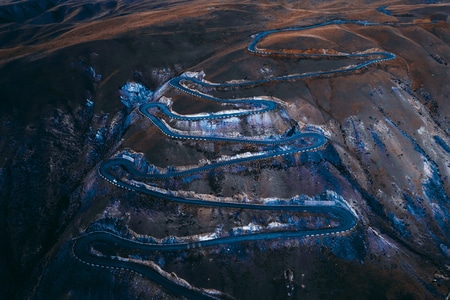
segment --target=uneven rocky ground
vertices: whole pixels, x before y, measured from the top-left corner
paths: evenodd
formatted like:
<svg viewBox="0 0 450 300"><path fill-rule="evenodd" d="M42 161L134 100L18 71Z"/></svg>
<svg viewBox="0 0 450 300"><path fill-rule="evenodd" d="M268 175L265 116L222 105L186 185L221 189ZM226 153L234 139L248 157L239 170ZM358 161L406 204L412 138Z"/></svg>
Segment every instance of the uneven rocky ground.
<svg viewBox="0 0 450 300"><path fill-rule="evenodd" d="M72 240L85 230L106 229L125 234L131 231L160 238L212 232L219 227L227 229L252 222L268 223L272 220L305 217L196 207L172 203L116 188L97 175L99 162L124 149L142 154L146 162L162 167L191 164L223 155L258 150L251 146L173 141L164 136L147 120L121 102L119 89L127 82L135 81L154 91L169 79L185 71L204 71L208 81L221 82L236 79L256 79L308 71L330 69L348 64L347 60L311 60L253 56L245 50L253 34L265 30L314 24L335 19L364 20L387 24L383 26L340 25L313 29L300 35L282 34L266 39L261 46L273 49L330 49L347 53L375 48L394 53L397 59L371 66L356 73L265 85L246 89L214 91L215 95L229 98L259 96L275 97L285 102L285 112L302 127L322 131L330 141L322 151L244 164L239 170L227 168L208 173L192 183L168 181L167 185L214 195L246 194L250 197L291 197L297 194L312 196L331 190L345 199L358 215L358 227L348 234L329 237L251 242L194 250L184 253L144 254L168 272L173 272L194 286L219 290L239 299L448 299L450 291L450 137L449 77L450 49L449 4L431 1L232 1L163 1L156 3L137 1L30 1L0 1L0 85L2 90L0 117L0 290L5 299L18 298L48 299L175 298L170 292L133 273L89 267L76 260L71 253ZM179 113L191 113L216 108L173 91L168 91ZM238 129L254 134L265 130L243 121ZM312 224L326 222L321 216L313 216ZM288 126L280 121L277 128L281 131ZM284 274L294 274L292 282Z"/></svg>

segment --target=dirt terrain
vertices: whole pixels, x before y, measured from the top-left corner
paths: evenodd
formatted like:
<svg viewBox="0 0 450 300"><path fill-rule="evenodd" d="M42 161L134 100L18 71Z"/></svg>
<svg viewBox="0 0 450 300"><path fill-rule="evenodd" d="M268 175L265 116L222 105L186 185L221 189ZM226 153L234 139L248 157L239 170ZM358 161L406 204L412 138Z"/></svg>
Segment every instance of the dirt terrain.
<svg viewBox="0 0 450 300"><path fill-rule="evenodd" d="M232 230L238 226L306 220L305 228L338 224L338 216L256 212L227 208L221 209L178 204L113 186L98 175L98 164L124 151L140 157L141 167L151 164L162 167L194 165L203 160L261 150L253 145L171 140L131 105L126 105L121 87L132 81L154 91L182 72L204 72L207 82L268 79L290 74L331 70L360 62L355 58L317 58L255 55L246 50L256 33L283 28L300 27L335 20L362 20L378 25L339 24L267 36L258 47L295 53L353 53L383 51L395 54L396 58L352 72L243 87L206 91L220 98L271 97L280 101L291 121L281 120L276 113L267 114L272 122L256 125L249 119L233 126L249 136L286 131L293 121L300 130L314 130L327 136L328 144L318 151L245 163L237 167L230 166L200 174L196 180L171 179L158 183L162 187L218 196L253 199L276 197L334 195L345 200L357 216L357 227L350 232L323 237L253 241L177 252L135 253L123 249L120 255L154 262L162 269L198 288L214 289L236 299L449 299L450 293L450 117L449 94L450 48L449 3L434 1L182 1L32 1L0 1L0 170L0 290L5 299L178 299L172 292L133 272L92 267L78 261L72 252L73 239L88 231L105 230L125 236L135 234L160 239ZM180 115L219 110L218 106L172 89L163 94L174 102L173 107ZM168 121L173 128L195 131L197 125ZM231 127L224 125L215 132L225 134Z"/></svg>

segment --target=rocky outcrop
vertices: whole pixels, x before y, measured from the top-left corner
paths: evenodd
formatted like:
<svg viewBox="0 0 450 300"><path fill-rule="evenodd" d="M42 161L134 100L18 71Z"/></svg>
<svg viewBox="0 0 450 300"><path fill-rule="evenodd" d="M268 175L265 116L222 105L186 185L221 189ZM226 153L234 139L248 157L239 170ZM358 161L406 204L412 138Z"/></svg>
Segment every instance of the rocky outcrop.
<svg viewBox="0 0 450 300"><path fill-rule="evenodd" d="M0 142L0 152L4 158L0 169L1 213L1 223L0 236L3 243L0 267L2 275L10 274L1 279L9 295L13 295L16 288L21 290L40 265L45 255L50 251L79 210L87 205L80 196L81 188L86 175L109 151L122 135L126 127L126 110L120 111L114 116L94 112L94 105L87 103L71 111L55 108L32 125L23 124L19 120L6 116L1 117L0 128L2 135Z"/></svg>

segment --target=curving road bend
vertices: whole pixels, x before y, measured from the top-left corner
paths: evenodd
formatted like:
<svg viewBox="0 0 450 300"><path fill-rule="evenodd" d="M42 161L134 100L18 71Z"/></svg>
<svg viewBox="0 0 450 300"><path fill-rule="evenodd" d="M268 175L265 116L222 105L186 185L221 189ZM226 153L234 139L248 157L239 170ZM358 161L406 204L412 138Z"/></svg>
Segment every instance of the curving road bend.
<svg viewBox="0 0 450 300"><path fill-rule="evenodd" d="M319 24L308 26L266 31L255 35L253 40L248 47L248 51L256 55L279 56L289 56L309 58L353 58L362 59L360 63L331 70L287 75L267 79L226 83L212 83L189 77L175 77L168 82L171 86L185 93L208 100L222 103L244 105L251 109L239 109L232 111L191 115L181 115L173 112L163 103L151 102L140 106L139 111L170 138L200 140L236 143L247 143L271 146L268 150L244 157L235 157L227 160L164 174L153 174L143 173L136 169L132 162L124 158L116 158L103 162L99 168L99 174L106 180L119 187L176 202L194 205L272 211L284 211L334 215L339 217L339 223L336 227L298 231L279 231L244 234L191 242L159 243L144 243L124 238L108 232L92 232L78 237L73 243L73 253L82 262L92 266L130 270L141 274L175 294L195 299L216 299L216 296L195 288L179 284L175 280L163 275L155 269L123 258L103 256L93 253L92 249L97 244L106 244L123 249L153 251L180 251L200 247L207 247L253 240L281 239L311 236L321 236L342 233L352 230L356 225L356 217L343 202L332 205L307 205L300 203L281 205L255 204L206 200L180 197L169 191L162 191L143 184L130 184L115 177L111 172L111 168L119 166L131 174L149 180L154 180L187 175L233 164L237 164L259 159L265 159L302 152L318 150L327 143L326 137L316 132L297 132L277 138L254 139L246 138L233 138L203 135L191 135L172 130L166 122L151 112L155 110L172 119L191 121L207 120L246 116L252 114L260 114L279 109L280 103L265 99L221 99L188 87L185 82L189 81L206 88L247 87L275 81L294 80L316 76L332 75L359 70L370 65L395 58L394 54L387 52L322 54L286 53L282 51L258 48L258 44L269 35L290 31L298 31L331 25L354 24L364 26L387 25L363 21L335 20Z"/></svg>

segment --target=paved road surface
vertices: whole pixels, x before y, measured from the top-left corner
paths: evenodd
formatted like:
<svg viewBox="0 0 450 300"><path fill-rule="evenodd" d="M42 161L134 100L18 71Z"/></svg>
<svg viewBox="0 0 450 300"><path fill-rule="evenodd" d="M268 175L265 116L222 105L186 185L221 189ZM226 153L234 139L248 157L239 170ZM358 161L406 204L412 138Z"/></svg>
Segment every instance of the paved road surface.
<svg viewBox="0 0 450 300"><path fill-rule="evenodd" d="M158 179L186 175L232 164L242 163L258 159L268 159L278 156L320 149L327 141L323 135L313 132L295 132L291 135L272 139L256 139L233 138L203 135L199 136L184 134L173 130L161 119L151 113L155 109L173 119L194 121L246 116L252 114L261 114L281 108L278 102L265 99L221 99L190 88L185 83L189 82L209 88L241 87L264 84L268 82L290 80L352 72L376 63L393 59L395 55L389 52L322 54L288 53L276 50L258 49L258 44L267 36L283 32L298 31L325 26L351 24L366 26L388 25L395 26L395 24L380 24L363 21L335 20L315 25L266 31L255 35L248 48L251 53L264 56L290 56L308 58L343 58L362 59L359 63L332 70L293 74L267 79L242 81L231 83L208 83L195 78L177 77L168 81L171 86L193 96L217 102L240 105L251 108L232 111L191 115L180 115L173 112L164 104L152 102L140 106L140 112L152 121L163 133L172 138L244 143L272 146L271 150L263 151L248 157L241 157L197 167L191 169L164 174L144 174L134 168L133 163L126 159L118 158L105 161L99 169L99 175L119 187L172 201L194 205L272 211L307 212L314 214L329 214L339 218L340 222L336 227L296 231L260 232L242 235L238 235L188 243L184 242L167 244L145 243L129 240L108 232L93 232L83 235L76 239L73 245L73 252L80 261L93 266L131 270L142 274L173 293L195 299L214 299L215 297L194 289L180 285L149 267L122 259L94 255L90 249L100 243L106 243L115 248L154 251L178 251L201 247L208 247L252 240L282 239L309 236L321 236L346 232L356 227L356 218L344 204L328 205L304 205L300 203L292 205L271 205L240 203L227 203L174 196L173 193L148 189L142 185L130 184L121 181L110 172L112 167L119 166L134 175L149 179Z"/></svg>

